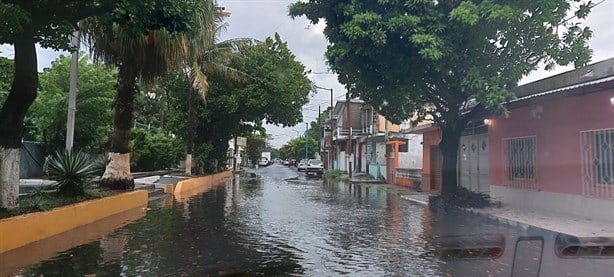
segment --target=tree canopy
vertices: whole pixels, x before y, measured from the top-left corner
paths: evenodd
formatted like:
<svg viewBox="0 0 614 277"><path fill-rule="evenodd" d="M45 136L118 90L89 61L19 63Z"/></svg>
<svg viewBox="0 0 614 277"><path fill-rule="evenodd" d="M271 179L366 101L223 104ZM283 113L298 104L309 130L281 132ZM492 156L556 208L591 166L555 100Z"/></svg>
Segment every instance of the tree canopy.
<svg viewBox="0 0 614 277"><path fill-rule="evenodd" d="M230 80L223 74L212 72L207 77L209 85L206 101L195 103L196 119L195 153L197 162L207 170L216 170L210 167L215 164L219 167L225 165L229 139L235 135L245 136L257 130L263 130L262 121L285 126L293 126L302 120L301 107L307 102L311 87L303 65L297 61L280 37L277 35L260 43L246 43L239 46L232 55L227 57L226 66L241 71L245 78ZM169 91L168 110L165 123L173 133L183 137L187 132L186 111L189 92L186 79L180 74L168 77L164 84L164 89Z"/></svg>
<svg viewBox="0 0 614 277"><path fill-rule="evenodd" d="M79 62L78 69L79 81L77 91L74 144L77 149L88 149L98 152L108 146L108 140L111 131L112 115L112 106L115 93L116 70L101 64L88 63L88 56L82 56ZM41 85L39 91L39 95L33 104L26 118L27 121L34 125L34 134L37 139L45 143L49 150L63 149L65 140L70 67L71 57L61 56L53 62L50 68L45 68L40 75Z"/></svg>
<svg viewBox="0 0 614 277"><path fill-rule="evenodd" d="M358 96L376 109L388 119L396 123L409 118L415 111L423 116L429 113L441 128L443 138L440 146L444 155L443 176L444 193L453 192L456 184L456 154L460 133L468 121L483 107L499 113L506 113L502 103L514 97L511 91L520 79L543 64L550 69L556 64L582 66L590 60L591 52L586 41L593 35L588 27L583 27L581 22L589 13L593 3L578 0L502 1L483 0L445 1L417 0L412 1L390 0L312 0L308 2L298 2L290 5L290 15L294 17L304 15L314 24L323 18L326 22L325 35L329 41L326 56L333 71L339 74L339 80L349 88L353 96ZM471 103L480 103L476 107Z"/></svg>
<svg viewBox="0 0 614 277"><path fill-rule="evenodd" d="M289 158L299 160L304 159L306 154L306 149L308 158L314 158L319 149L318 141L310 136L303 136L291 140L283 146L280 150L280 154L282 158ZM307 149L305 148L307 143Z"/></svg>
<svg viewBox="0 0 614 277"><path fill-rule="evenodd" d="M0 57L0 107L3 103L7 96L11 86L11 82L13 77L13 61L5 57Z"/></svg>

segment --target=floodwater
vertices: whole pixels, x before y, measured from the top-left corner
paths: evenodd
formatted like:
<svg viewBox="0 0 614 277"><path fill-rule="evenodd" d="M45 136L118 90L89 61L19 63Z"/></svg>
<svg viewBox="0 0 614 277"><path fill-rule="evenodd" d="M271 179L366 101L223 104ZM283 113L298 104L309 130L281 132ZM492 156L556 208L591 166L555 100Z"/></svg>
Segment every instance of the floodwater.
<svg viewBox="0 0 614 277"><path fill-rule="evenodd" d="M5 274L25 276L178 276L243 275L372 276L392 275L397 276L607 276L612 266L612 259L567 259L555 255L557 234L537 229L521 229L458 211L436 211L404 199L399 192L382 185L329 183L317 178L307 178L292 169L277 164L254 171L258 176L243 175L185 200L163 199L152 204L146 214L97 238L29 264L1 271ZM26 250L36 252L36 246ZM297 180L286 180L298 176Z"/></svg>

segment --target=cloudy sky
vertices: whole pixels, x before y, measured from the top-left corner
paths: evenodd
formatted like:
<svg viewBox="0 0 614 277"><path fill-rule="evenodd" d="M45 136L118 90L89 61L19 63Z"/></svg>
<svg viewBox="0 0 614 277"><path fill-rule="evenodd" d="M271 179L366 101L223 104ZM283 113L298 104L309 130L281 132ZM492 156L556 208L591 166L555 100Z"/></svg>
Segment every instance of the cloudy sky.
<svg viewBox="0 0 614 277"><path fill-rule="evenodd" d="M320 87L333 88L335 101L344 99L345 89L337 80L335 75L329 74L324 55L327 43L323 33L324 25L312 25L304 18L298 18L294 20L287 16L288 5L295 0L217 0L232 15L227 19L228 25L227 31L222 35L222 39L247 37L261 40L272 35L276 32L287 42L290 49L305 66L314 73L309 75L310 79ZM598 61L614 57L614 0L606 0L591 12L586 24L594 31L594 36L588 43L594 51L593 61ZM278 147L305 131L305 123L289 128L284 128L273 126L267 126L267 132L272 135L271 145ZM309 122L316 119L319 105L324 111L330 104L330 91L321 91L310 98L310 103L303 107L304 121ZM552 71L537 71L523 79L521 83L529 82L572 69L568 67L559 67ZM60 54L50 50L39 49L39 70L50 65L51 61ZM0 55L11 56L13 51L11 46L0 46Z"/></svg>

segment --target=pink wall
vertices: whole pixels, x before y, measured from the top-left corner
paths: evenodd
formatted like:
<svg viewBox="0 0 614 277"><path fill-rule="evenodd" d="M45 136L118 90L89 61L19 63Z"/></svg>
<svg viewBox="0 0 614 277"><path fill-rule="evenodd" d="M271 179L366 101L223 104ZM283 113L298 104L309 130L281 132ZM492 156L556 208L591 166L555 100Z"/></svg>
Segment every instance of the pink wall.
<svg viewBox="0 0 614 277"><path fill-rule="evenodd" d="M527 136L536 136L536 151L537 171L536 176L537 188L544 191L574 194L582 194L580 156L580 131L609 128L614 128L614 104L611 99L614 95L614 89L578 96L549 101L511 110L508 118L495 117L491 119L489 130L490 157L490 179L491 185L503 186L504 182L504 150L503 139Z"/></svg>

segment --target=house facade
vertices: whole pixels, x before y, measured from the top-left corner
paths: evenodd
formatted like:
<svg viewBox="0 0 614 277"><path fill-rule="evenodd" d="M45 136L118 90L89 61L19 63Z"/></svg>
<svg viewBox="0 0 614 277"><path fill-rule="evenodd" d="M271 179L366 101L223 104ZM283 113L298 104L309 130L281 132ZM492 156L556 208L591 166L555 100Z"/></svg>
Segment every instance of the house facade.
<svg viewBox="0 0 614 277"><path fill-rule="evenodd" d="M394 179L399 179L401 185L412 185L396 177L414 178L412 170L419 170L422 163L422 135L401 133L402 126L394 124L372 110L374 109L360 100L353 99L337 102L333 109L331 118L321 123L324 128L321 144L321 151L323 159L327 159L330 165L326 169L336 169L346 172L350 170L354 173L367 174L376 179L384 179L390 183L395 183Z"/></svg>
<svg viewBox="0 0 614 277"><path fill-rule="evenodd" d="M510 113L508 118L490 117L488 131L490 170L490 196L508 205L520 208L543 210L602 220L614 221L614 131L614 59L609 59L586 67L561 74L519 87L516 91L518 98L506 104Z"/></svg>

